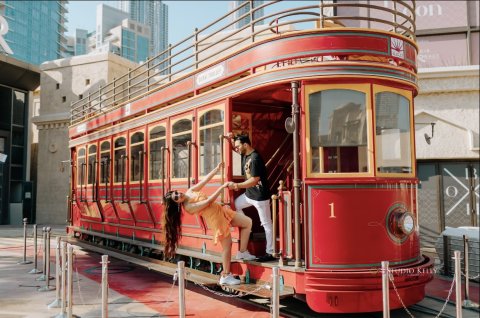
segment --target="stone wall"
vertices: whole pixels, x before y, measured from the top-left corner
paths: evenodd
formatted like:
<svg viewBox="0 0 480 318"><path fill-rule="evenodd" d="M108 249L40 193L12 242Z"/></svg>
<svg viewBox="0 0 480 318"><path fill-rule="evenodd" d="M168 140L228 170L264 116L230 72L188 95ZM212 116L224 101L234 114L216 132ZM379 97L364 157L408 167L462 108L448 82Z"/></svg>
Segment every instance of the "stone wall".
<svg viewBox="0 0 480 318"><path fill-rule="evenodd" d="M67 217L67 207L66 198L69 192L70 161L70 153L68 145L68 129L70 122L70 107L71 103L104 85L108 82L126 73L129 68L133 68L137 65L125 59L109 53L78 56L70 58L46 62L41 65L41 82L40 105L38 116L33 118L33 122L38 128L38 158L36 191L37 189L36 220L37 224L65 224Z"/></svg>

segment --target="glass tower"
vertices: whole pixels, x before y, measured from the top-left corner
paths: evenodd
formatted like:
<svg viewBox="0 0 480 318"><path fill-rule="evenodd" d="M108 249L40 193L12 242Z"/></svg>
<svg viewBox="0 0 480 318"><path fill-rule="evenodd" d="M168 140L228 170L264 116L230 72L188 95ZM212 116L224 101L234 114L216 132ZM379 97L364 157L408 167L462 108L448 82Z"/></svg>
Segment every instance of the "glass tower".
<svg viewBox="0 0 480 318"><path fill-rule="evenodd" d="M129 18L136 21L149 26L151 31L150 46L150 55L154 56L167 49L168 43L168 6L158 0L152 1L146 1L142 0L136 1L128 1L122 0L117 3L117 7L123 11L127 12L129 14Z"/></svg>
<svg viewBox="0 0 480 318"><path fill-rule="evenodd" d="M233 18L236 20L241 16L249 12L250 8L250 1L247 1L249 4L244 5L243 7L236 12ZM250 16L248 15L235 23L235 29L239 29L250 23ZM246 0L241 0L239 1L231 1L229 4L229 9L230 11L241 6ZM254 12L253 16L254 20L256 20L264 15L264 9L262 8ZM263 5L264 1L258 1L253 1L253 9ZM262 24L262 21L260 21L255 24L256 25Z"/></svg>
<svg viewBox="0 0 480 318"><path fill-rule="evenodd" d="M65 57L67 49L66 44L67 40L64 34L66 30L66 15L68 11L66 7L67 1L22 1L0 0L0 13L7 21L9 28L8 34L2 35L13 52L13 57L17 59L31 64L38 65L45 61L53 60Z"/></svg>

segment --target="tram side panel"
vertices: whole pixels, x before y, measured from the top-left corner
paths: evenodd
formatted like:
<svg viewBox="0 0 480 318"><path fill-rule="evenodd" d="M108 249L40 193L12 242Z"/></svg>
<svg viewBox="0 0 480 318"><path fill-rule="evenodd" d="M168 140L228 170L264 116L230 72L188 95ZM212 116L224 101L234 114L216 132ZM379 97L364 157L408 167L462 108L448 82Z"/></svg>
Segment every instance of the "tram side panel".
<svg viewBox="0 0 480 318"><path fill-rule="evenodd" d="M344 185L340 186L318 185L307 185L308 208L307 213L307 254L305 279L307 302L312 309L321 312L359 312L382 311L381 261L389 261L392 268L402 268L403 274L395 275L394 283L404 303L410 305L422 300L425 295L424 286L431 278L431 261L420 254L415 199L416 193L413 182L406 185ZM402 306L397 297L391 297L391 308L398 308ZM414 221L402 219L407 215L412 216ZM408 227L401 232L401 226Z"/></svg>

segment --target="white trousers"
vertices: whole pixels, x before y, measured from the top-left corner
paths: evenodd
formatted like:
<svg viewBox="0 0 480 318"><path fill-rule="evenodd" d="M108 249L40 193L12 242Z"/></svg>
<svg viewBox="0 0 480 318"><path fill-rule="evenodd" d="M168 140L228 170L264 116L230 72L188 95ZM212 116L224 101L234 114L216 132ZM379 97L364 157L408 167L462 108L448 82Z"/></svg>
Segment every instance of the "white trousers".
<svg viewBox="0 0 480 318"><path fill-rule="evenodd" d="M271 254L273 253L272 223L271 216L270 204L270 200L259 201L253 200L249 198L244 194L243 194L235 199L235 207L238 213L243 213L242 210L248 207L253 206L257 209L261 224L264 229L266 237L266 253Z"/></svg>

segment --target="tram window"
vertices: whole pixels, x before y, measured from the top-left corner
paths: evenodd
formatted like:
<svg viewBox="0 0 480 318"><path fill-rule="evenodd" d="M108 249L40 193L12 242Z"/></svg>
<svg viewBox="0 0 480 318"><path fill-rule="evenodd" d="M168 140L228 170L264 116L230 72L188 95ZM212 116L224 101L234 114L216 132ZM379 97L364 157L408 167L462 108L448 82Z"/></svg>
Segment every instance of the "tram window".
<svg viewBox="0 0 480 318"><path fill-rule="evenodd" d="M130 153L130 181L139 181L141 176L141 171L143 168L143 156L141 155L144 151L144 143L143 145L144 138L144 134L141 132L136 132L131 136Z"/></svg>
<svg viewBox="0 0 480 318"><path fill-rule="evenodd" d="M309 94L309 117L310 131L311 173L343 173L368 172L367 131L366 102L366 94L359 91L344 89L332 89Z"/></svg>
<svg viewBox="0 0 480 318"><path fill-rule="evenodd" d="M187 178L188 174L188 147L187 142L192 140L192 124L191 120L183 119L174 124L172 128L172 159L173 173L172 178Z"/></svg>
<svg viewBox="0 0 480 318"><path fill-rule="evenodd" d="M199 162L200 172L199 170L200 175L207 175L221 160L221 153L219 136L224 134L223 117L223 111L218 109L209 111L201 116L199 132L200 136Z"/></svg>
<svg viewBox="0 0 480 318"><path fill-rule="evenodd" d="M165 147L166 143L165 139L166 135L166 131L165 127L161 126L157 126L150 131L149 145L150 157L149 177L151 180L160 179L162 175L162 159L163 161L161 150L162 147Z"/></svg>
<svg viewBox="0 0 480 318"><path fill-rule="evenodd" d="M380 92L375 95L376 151L376 155L377 171L383 173L412 173L411 147L410 116L410 103L408 99L402 95L391 92Z"/></svg>
<svg viewBox="0 0 480 318"><path fill-rule="evenodd" d="M93 184L96 178L96 158L97 146L93 145L91 145L88 150L88 174L87 172L88 178L88 184Z"/></svg>
<svg viewBox="0 0 480 318"><path fill-rule="evenodd" d="M101 171L100 173L101 183L106 183L110 182L110 142L106 141L101 144L101 155L100 153L101 161Z"/></svg>
<svg viewBox="0 0 480 318"><path fill-rule="evenodd" d="M123 137L121 137L115 140L114 159L114 182L120 182L125 181L125 166L124 168L125 161L121 157L126 155L126 139Z"/></svg>
<svg viewBox="0 0 480 318"><path fill-rule="evenodd" d="M85 167L86 159L85 157L86 153L84 148L82 148L78 150L77 161L77 185L81 185L84 184L85 176ZM83 178L83 182L82 180Z"/></svg>

